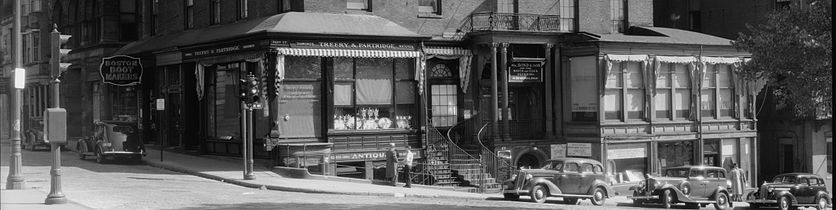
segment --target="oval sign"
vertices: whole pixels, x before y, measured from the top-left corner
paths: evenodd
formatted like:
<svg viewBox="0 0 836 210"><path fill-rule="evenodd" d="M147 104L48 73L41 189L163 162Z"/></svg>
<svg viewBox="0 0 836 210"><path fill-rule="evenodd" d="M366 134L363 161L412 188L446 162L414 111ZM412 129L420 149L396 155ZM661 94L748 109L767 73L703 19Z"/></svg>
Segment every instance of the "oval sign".
<svg viewBox="0 0 836 210"><path fill-rule="evenodd" d="M141 80L143 72L143 69L139 58L123 55L118 55L110 57L104 58L100 67L100 74L103 82L106 83L119 86L127 86L139 84Z"/></svg>

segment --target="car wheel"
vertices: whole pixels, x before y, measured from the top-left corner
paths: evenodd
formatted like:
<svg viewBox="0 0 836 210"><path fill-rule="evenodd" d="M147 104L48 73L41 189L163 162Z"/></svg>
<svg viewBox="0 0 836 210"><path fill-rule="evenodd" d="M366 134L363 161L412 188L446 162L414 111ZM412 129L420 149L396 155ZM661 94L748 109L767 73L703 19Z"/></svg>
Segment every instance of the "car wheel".
<svg viewBox="0 0 836 210"><path fill-rule="evenodd" d="M95 154L96 160L97 163L102 164L105 162L105 158L101 152L100 150L96 150Z"/></svg>
<svg viewBox="0 0 836 210"><path fill-rule="evenodd" d="M576 198L568 198L564 197L563 199L563 203L569 205L576 205L578 203L578 199Z"/></svg>
<svg viewBox="0 0 836 210"><path fill-rule="evenodd" d="M718 210L724 210L729 207L729 202L728 195L725 193L719 193L715 199L714 207Z"/></svg>
<svg viewBox="0 0 836 210"><path fill-rule="evenodd" d="M828 203L827 199L823 196L818 196L816 199L816 204L815 208L818 210L822 210L826 208L828 204Z"/></svg>
<svg viewBox="0 0 836 210"><path fill-rule="evenodd" d="M791 201L787 196L783 196L779 198L777 202L778 204L778 208L782 210L789 210L791 206Z"/></svg>
<svg viewBox="0 0 836 210"><path fill-rule="evenodd" d="M595 188L592 194L592 198L590 199L593 204L593 205L600 206L604 204L606 200L606 193L604 189L600 187L596 187L598 188Z"/></svg>
<svg viewBox="0 0 836 210"><path fill-rule="evenodd" d="M639 206L643 205L644 201L645 200L639 199L633 199L633 204L637 206ZM633 197L641 195L637 192L639 191L634 191L633 193Z"/></svg>
<svg viewBox="0 0 836 210"><path fill-rule="evenodd" d="M532 199L533 200L538 203L544 203L546 200L547 195L548 197L548 192L546 188L541 185L535 185L532 189L530 195Z"/></svg>
<svg viewBox="0 0 836 210"><path fill-rule="evenodd" d="M505 200L515 201L519 200L519 196L520 197L518 194L508 193L504 193L503 196Z"/></svg>
<svg viewBox="0 0 836 210"><path fill-rule="evenodd" d="M661 196L663 207L667 209L671 208L672 204L675 202L672 193L673 193L672 190L668 189L670 190L665 190L663 191L663 195Z"/></svg>

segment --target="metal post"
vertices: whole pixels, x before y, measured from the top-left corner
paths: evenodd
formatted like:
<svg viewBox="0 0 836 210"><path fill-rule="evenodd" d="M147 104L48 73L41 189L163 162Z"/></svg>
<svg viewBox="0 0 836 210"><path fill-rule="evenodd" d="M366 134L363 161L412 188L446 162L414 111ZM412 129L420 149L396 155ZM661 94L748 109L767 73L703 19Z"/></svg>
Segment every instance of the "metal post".
<svg viewBox="0 0 836 210"><path fill-rule="evenodd" d="M255 178L253 174L253 162L254 164L253 155L253 149L252 151L253 143L253 136L252 113L253 111L251 105L248 105L246 109L246 124L245 129L246 135L245 133L244 150L245 150L244 155L245 166L244 177L245 180L254 180Z"/></svg>
<svg viewBox="0 0 836 210"><path fill-rule="evenodd" d="M13 119L12 126L11 151L9 169L9 174L7 178L7 182L6 189L25 189L25 179L21 175L22 164L21 151L21 129L22 95L22 90L16 87L14 90ZM21 21L21 0L15 0L14 3L13 38L14 50L14 58L15 68L22 68L22 54Z"/></svg>
<svg viewBox="0 0 836 210"><path fill-rule="evenodd" d="M66 197L63 193L61 187L61 145L55 142L51 142L52 164L50 172L51 178L50 192L47 197L45 201L46 204L63 204L67 203ZM53 75L54 79L52 82L53 90L53 108L60 108L60 79L57 77L60 75Z"/></svg>

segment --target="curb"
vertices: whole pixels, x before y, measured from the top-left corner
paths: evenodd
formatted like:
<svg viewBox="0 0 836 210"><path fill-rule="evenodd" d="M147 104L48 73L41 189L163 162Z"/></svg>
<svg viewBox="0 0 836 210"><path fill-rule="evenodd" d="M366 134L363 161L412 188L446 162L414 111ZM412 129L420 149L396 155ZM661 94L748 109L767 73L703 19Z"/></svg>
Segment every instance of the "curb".
<svg viewBox="0 0 836 210"><path fill-rule="evenodd" d="M328 194L351 195L376 196L395 197L433 198L463 199L468 200L484 200L487 198L478 198L463 196L441 195L428 195L405 193L387 193L365 192L343 192L320 190L304 188L298 188L282 186L256 184L240 180L228 179L218 176L205 173L167 164L147 161L143 160L147 165L168 170L197 176L218 181L237 185L250 188L274 190L290 192L311 193ZM333 179L321 179L324 180L335 180Z"/></svg>

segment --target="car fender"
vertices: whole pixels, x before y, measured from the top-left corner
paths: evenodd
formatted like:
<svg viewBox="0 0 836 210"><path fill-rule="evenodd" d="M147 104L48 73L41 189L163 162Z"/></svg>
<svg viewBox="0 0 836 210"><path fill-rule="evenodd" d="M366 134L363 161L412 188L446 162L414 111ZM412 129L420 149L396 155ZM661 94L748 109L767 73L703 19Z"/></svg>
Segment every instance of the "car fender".
<svg viewBox="0 0 836 210"><path fill-rule="evenodd" d="M787 191L778 191L776 192L775 193L775 198L776 200L781 197L786 196L787 196L791 199L791 203L796 205L797 201L795 197L791 192Z"/></svg>
<svg viewBox="0 0 836 210"><path fill-rule="evenodd" d="M610 198L608 197L612 197L613 190L609 185L602 181L598 180L596 180L587 191L587 195L592 195L593 191L597 188L600 187L604 188L605 192L605 197Z"/></svg>
<svg viewBox="0 0 836 210"><path fill-rule="evenodd" d="M679 189L674 185L670 184L664 184L664 185L656 190L655 189L656 194L660 195L661 196L665 189L666 190L672 190L676 196L676 200L683 201L690 201L690 198L686 195Z"/></svg>
<svg viewBox="0 0 836 210"><path fill-rule="evenodd" d="M716 200L718 195L721 193L723 193L727 195L728 196L729 194L727 189L725 189L721 186L716 189L715 189L713 193L710 197L714 200Z"/></svg>
<svg viewBox="0 0 836 210"><path fill-rule="evenodd" d="M823 191L819 191L816 196L816 197L820 196L824 196L827 200L829 204L830 203L832 199L831 194L827 192Z"/></svg>
<svg viewBox="0 0 836 210"><path fill-rule="evenodd" d="M559 187L549 180L542 177L539 177L532 179L529 185L533 188L533 186L539 185L543 185L547 187L549 191L549 194L553 195L558 194L562 194L562 192L559 188Z"/></svg>

